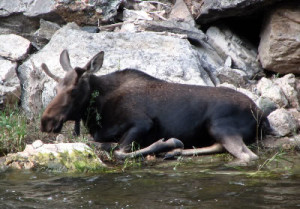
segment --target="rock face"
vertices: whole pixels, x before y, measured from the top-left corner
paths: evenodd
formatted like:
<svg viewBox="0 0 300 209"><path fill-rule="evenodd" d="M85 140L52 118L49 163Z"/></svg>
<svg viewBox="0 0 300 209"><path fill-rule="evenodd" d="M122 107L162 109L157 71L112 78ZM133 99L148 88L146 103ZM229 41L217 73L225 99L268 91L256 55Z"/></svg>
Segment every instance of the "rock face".
<svg viewBox="0 0 300 209"><path fill-rule="evenodd" d="M118 70L126 68L135 68L143 71L155 77L174 82L202 85L213 85L208 75L202 68L197 55L197 51L193 49L187 40L179 38L167 36L149 32L139 33L115 33L105 32L97 34L93 34L82 31L74 24L69 24L58 31L54 35L49 43L38 53L34 55L22 65L18 69L24 90L22 96L22 106L26 111L31 112L28 101L33 91L29 91L31 84L28 80L29 75L33 68L31 62L39 68L42 63L46 63L52 72L57 75L62 77L64 73L59 63L59 55L65 49L69 50L72 67L79 66L83 67L91 57L100 51L105 51L104 63L100 74L106 74ZM55 84L50 78L46 77L47 80L42 91L42 100L43 106L47 105L54 95L53 91Z"/></svg>
<svg viewBox="0 0 300 209"><path fill-rule="evenodd" d="M44 144L42 141L38 140L30 145L26 145L24 152L19 152L15 154L9 154L6 158L5 162L6 166L19 169L43 169L55 171L66 172L91 172L104 170L106 166L102 162L96 155L92 150L92 149L85 144L81 143L70 143L48 144Z"/></svg>
<svg viewBox="0 0 300 209"><path fill-rule="evenodd" d="M19 101L21 94L21 89L19 80L16 73L17 65L15 62L11 62L11 61L3 59L0 56L0 109L4 107L8 107L8 106L17 104Z"/></svg>
<svg viewBox="0 0 300 209"><path fill-rule="evenodd" d="M19 80L16 73L17 67L17 62L23 61L28 55L29 49L30 51L31 44L28 40L20 36L13 34L6 35L2 34L0 37L0 107L4 107L17 104L20 98L21 92L21 88Z"/></svg>
<svg viewBox="0 0 300 209"><path fill-rule="evenodd" d="M259 47L259 57L263 67L268 70L276 72L283 74L291 73L300 74L300 42L299 38L300 28L300 10L299 3L290 3L279 7L271 11L268 16L262 31L261 34L261 39Z"/></svg>
<svg viewBox="0 0 300 209"><path fill-rule="evenodd" d="M221 0L223 1L215 0L203 0L201 6L197 8L199 10L194 12L192 8L191 7L193 15L197 18L197 22L201 24L207 23L223 18L235 16L240 16L252 13L262 9L267 6L272 4L276 2L283 1L281 0Z"/></svg>
<svg viewBox="0 0 300 209"><path fill-rule="evenodd" d="M226 59L228 55L232 60L232 67L236 68L244 72L248 78L253 78L258 74L262 74L262 69L259 62L256 59L257 55L257 51L254 46L253 46L245 40L241 39L241 38L234 34L227 28L212 27L207 30L206 34L211 41L212 45L220 56ZM230 65L226 67L231 67L231 63Z"/></svg>
<svg viewBox="0 0 300 209"><path fill-rule="evenodd" d="M9 34L11 33L20 35L30 40L35 47L41 48L45 45L45 41L44 37L40 37L35 33L39 28L41 19L59 24L64 24L67 22L75 22L82 25L84 24L89 25L97 25L101 23L115 22L114 21L118 13L118 9L123 2L123 0L108 0L96 1L92 0L88 1L68 0L0 0L0 34Z"/></svg>
<svg viewBox="0 0 300 209"><path fill-rule="evenodd" d="M274 78L273 80L265 78L262 78L259 82L257 86L258 93L264 98L267 98L272 101L276 104L277 108L286 107L291 108L295 108L299 110L299 98L297 88L297 83L298 83L294 75L292 74L288 74L281 78Z"/></svg>

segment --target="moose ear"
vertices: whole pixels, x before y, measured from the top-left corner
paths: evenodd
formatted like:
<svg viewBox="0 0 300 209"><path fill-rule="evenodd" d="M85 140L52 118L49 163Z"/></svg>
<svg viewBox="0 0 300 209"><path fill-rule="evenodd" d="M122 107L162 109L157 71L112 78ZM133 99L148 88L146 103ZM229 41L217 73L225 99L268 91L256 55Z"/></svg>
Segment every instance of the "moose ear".
<svg viewBox="0 0 300 209"><path fill-rule="evenodd" d="M69 55L67 50L66 49L62 51L60 57L60 63L63 68L63 70L67 72L68 71L73 70L73 69L70 63Z"/></svg>
<svg viewBox="0 0 300 209"><path fill-rule="evenodd" d="M45 63L42 63L41 67L47 75L53 79L57 82L60 82L61 78L60 78L55 75L51 73L49 69Z"/></svg>
<svg viewBox="0 0 300 209"><path fill-rule="evenodd" d="M104 58L104 52L102 51L97 54L88 62L84 68L89 72L92 73L96 73L102 66Z"/></svg>

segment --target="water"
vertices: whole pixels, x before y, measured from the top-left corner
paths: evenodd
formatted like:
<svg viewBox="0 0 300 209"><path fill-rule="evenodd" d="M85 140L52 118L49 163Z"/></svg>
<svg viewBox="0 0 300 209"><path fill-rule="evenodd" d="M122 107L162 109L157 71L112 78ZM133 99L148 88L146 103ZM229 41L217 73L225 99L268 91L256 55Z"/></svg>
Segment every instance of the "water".
<svg viewBox="0 0 300 209"><path fill-rule="evenodd" d="M223 160L216 160L209 156L186 159L182 161L176 161L144 166L140 168L132 168L124 171L120 170L113 173L91 174L57 174L46 172L14 171L8 171L0 173L0 208L77 208L205 208L244 208L285 208L300 208L300 165L299 154L286 155L284 160L280 159L273 161L262 168L262 172L257 172L258 166L266 162L264 159L251 166L244 168L234 168L225 166Z"/></svg>

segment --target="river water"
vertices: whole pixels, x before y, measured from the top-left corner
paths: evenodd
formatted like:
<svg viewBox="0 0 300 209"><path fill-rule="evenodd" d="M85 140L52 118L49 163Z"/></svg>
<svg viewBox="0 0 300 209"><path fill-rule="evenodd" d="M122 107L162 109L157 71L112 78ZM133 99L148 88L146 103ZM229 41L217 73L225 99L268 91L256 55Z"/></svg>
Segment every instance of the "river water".
<svg viewBox="0 0 300 209"><path fill-rule="evenodd" d="M238 208L274 208L279 209L300 208L300 158L298 153L283 155L271 154L252 165L245 167L234 167L226 165L227 161L223 157L205 156L168 161L146 165L120 169L110 173L86 174L67 174L42 171L37 172L9 170L0 173L0 208L60 208L162 208L207 208L211 209Z"/></svg>

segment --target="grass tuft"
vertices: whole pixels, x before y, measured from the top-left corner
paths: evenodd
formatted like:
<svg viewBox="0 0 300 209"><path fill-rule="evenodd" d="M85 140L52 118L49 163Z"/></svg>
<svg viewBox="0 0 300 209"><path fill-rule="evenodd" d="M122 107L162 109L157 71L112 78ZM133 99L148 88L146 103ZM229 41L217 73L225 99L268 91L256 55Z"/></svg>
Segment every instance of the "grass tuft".
<svg viewBox="0 0 300 209"><path fill-rule="evenodd" d="M8 108L0 111L0 156L5 155L8 153L21 151L24 149L25 145L25 140L24 140L27 133L27 119L25 115L19 110L20 109L16 107L14 108Z"/></svg>

